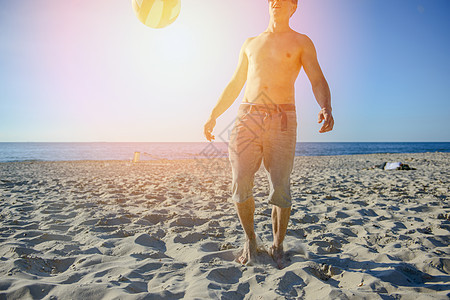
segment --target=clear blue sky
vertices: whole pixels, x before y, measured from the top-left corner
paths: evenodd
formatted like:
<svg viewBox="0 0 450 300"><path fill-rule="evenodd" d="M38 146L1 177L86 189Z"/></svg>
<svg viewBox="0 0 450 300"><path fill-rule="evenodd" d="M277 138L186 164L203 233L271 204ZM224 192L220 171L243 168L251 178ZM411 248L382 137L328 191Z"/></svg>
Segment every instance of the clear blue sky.
<svg viewBox="0 0 450 300"><path fill-rule="evenodd" d="M236 67L239 50L246 37L254 36L265 30L268 20L267 0L183 0L179 18L169 27L157 30L148 28L138 22L128 0L119 1L99 0L91 1L24 0L20 1L0 1L0 141L204 141L201 128ZM450 0L299 0L298 10L291 19L291 28L307 35L315 42L320 62L332 92L332 101L336 123L334 132L319 135L316 121L319 108L314 99L309 82L302 70L296 84L296 100L299 120L298 141L450 141L450 94ZM233 106L218 120L216 133L227 128L235 116L242 94Z"/></svg>

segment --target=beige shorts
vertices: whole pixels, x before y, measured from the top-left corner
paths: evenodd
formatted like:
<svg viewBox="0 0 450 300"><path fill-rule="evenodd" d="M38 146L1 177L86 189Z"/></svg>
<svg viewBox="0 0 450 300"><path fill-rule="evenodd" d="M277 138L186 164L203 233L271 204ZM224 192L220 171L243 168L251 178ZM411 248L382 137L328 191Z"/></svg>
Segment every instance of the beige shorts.
<svg viewBox="0 0 450 300"><path fill-rule="evenodd" d="M232 188L232 198L234 202L241 203L253 196L254 175L258 170L262 161L268 176L270 186L269 203L281 207L290 207L292 203L290 189L290 175L292 171L295 153L297 125L295 108L292 104L287 111L281 106L273 106L268 109L266 105L241 105L231 134L228 150L233 173Z"/></svg>

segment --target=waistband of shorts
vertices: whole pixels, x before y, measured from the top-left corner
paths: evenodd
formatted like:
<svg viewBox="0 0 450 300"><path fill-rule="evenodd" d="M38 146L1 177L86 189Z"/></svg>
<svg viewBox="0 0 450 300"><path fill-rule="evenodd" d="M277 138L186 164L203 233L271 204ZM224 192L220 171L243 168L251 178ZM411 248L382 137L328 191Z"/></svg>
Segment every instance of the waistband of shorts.
<svg viewBox="0 0 450 300"><path fill-rule="evenodd" d="M253 110L265 112L279 112L296 111L295 104L265 104L245 103L241 103L241 107Z"/></svg>

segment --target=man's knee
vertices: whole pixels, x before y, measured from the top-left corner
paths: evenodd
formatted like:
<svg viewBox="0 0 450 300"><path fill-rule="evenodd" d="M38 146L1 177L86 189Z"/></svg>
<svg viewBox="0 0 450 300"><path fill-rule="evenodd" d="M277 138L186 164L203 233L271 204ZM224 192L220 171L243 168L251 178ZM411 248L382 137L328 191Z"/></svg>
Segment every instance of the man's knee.
<svg viewBox="0 0 450 300"><path fill-rule="evenodd" d="M244 198L246 200L240 201L241 200L237 201L233 200L236 206L240 207L241 206L249 205L253 203L254 203L254 197L252 196L248 196L250 197Z"/></svg>
<svg viewBox="0 0 450 300"><path fill-rule="evenodd" d="M284 189L277 189L275 188L271 193L269 196L269 204L271 204L281 208L290 208L292 205L292 201L291 196L289 191L285 191Z"/></svg>

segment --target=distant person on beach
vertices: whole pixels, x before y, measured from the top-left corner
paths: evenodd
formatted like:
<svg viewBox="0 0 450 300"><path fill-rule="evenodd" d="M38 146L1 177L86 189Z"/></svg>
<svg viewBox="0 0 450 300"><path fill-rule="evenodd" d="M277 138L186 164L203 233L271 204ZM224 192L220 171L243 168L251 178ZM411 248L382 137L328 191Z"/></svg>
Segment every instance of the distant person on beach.
<svg viewBox="0 0 450 300"><path fill-rule="evenodd" d="M230 136L229 155L232 168L232 198L235 203L239 218L246 235L246 241L243 252L238 260L243 264L253 261L257 253L257 244L254 229L254 217L255 205L252 193L254 176L263 161L269 180L270 187L269 202L272 206L273 244L268 251L280 269L283 267L283 245L291 210L290 178L295 152L297 124L296 117L294 84L302 66L310 81L315 97L321 108L318 117L318 123L324 122L318 132L323 133L333 130L334 121L332 114L330 90L318 62L315 48L311 40L305 35L298 33L290 28L289 20L297 8L297 0L269 0L270 21L266 30L258 36L246 39L241 49L237 69L219 99L204 127L205 138L209 141L214 139L212 132L216 124L216 119L228 109L236 99L247 81L244 97L239 109L237 118Z"/></svg>

